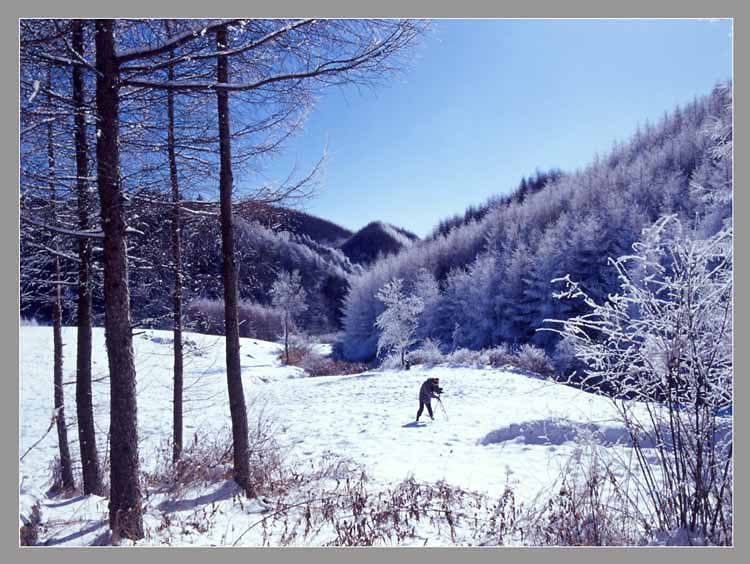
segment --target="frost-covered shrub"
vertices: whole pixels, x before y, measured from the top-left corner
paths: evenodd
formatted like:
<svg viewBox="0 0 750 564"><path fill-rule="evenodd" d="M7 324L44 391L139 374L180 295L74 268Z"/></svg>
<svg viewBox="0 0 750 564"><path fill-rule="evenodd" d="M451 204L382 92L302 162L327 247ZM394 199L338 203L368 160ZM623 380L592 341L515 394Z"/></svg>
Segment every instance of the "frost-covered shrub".
<svg viewBox="0 0 750 564"><path fill-rule="evenodd" d="M450 365L465 366L474 366L482 364L482 355L481 351L475 351L464 348L460 348L445 357L447 361Z"/></svg>
<svg viewBox="0 0 750 564"><path fill-rule="evenodd" d="M574 345L567 339L563 338L557 344L551 356L551 360L557 373L563 375L569 375L576 365L577 358L576 360Z"/></svg>
<svg viewBox="0 0 750 564"><path fill-rule="evenodd" d="M238 308L240 336L270 341L274 340L283 333L283 313L275 308L247 301L241 301ZM222 300L215 300L202 298L191 301L185 309L185 321L193 329L202 333L224 335L224 304Z"/></svg>
<svg viewBox="0 0 750 564"><path fill-rule="evenodd" d="M422 365L433 366L442 363L445 359L437 342L431 339L426 339L419 348L408 353L408 362L412 365Z"/></svg>
<svg viewBox="0 0 750 564"><path fill-rule="evenodd" d="M403 369L400 356L395 354L391 354L384 357L380 363L380 368L386 370L399 370Z"/></svg>
<svg viewBox="0 0 750 564"><path fill-rule="evenodd" d="M294 328L294 320L299 318L300 315L308 309L307 298L307 294L303 286L301 277L299 271L295 270L291 272L282 270L273 284L270 291L273 305L282 313L282 322L286 359L287 365L289 360L289 338L290 334Z"/></svg>
<svg viewBox="0 0 750 564"><path fill-rule="evenodd" d="M239 303L240 336L255 338L268 341L272 341L282 333L283 329L283 313L279 310L275 308L247 301L243 301Z"/></svg>
<svg viewBox="0 0 750 564"><path fill-rule="evenodd" d="M543 349L534 346L529 344L523 344L515 355L514 364L520 368L542 375L548 376L554 374L554 368L552 362L547 356Z"/></svg>
<svg viewBox="0 0 750 564"><path fill-rule="evenodd" d="M514 364L515 358L514 356L510 351L507 345L504 344L482 351L482 363L493 367L494 368L500 368Z"/></svg>
<svg viewBox="0 0 750 564"><path fill-rule="evenodd" d="M562 330L574 346L576 355L587 365L583 386L590 382L607 391L620 418L630 433L640 472L646 477L631 493L636 508L646 505L656 531L667 534L682 529L712 544L732 544L733 511L732 432L717 432L724 426L731 428L731 421L723 415L733 407L732 308L732 229L721 231L706 239L699 238L675 216L665 216L644 232L641 241L633 246L633 253L613 261L621 282L620 291L603 303L597 302L575 281L566 276L567 289L557 296L566 299L583 299L591 312L561 322ZM642 450L652 443L667 444L669 449L654 449L654 462L647 462ZM633 400L642 401L643 411L632 409Z"/></svg>
<svg viewBox="0 0 750 564"><path fill-rule="evenodd" d="M186 324L192 329L198 332L210 334L224 334L224 306L222 301L204 298L191 301L187 305L184 312Z"/></svg>

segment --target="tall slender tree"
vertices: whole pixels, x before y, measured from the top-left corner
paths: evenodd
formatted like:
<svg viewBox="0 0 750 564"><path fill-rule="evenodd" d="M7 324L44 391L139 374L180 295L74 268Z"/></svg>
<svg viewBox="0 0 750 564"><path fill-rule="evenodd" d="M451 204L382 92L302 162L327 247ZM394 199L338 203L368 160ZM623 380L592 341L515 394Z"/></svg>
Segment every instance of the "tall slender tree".
<svg viewBox="0 0 750 564"><path fill-rule="evenodd" d="M110 481L109 524L114 535L132 539L143 538L143 528L139 474L136 387L136 375L133 354L128 278L128 261L125 207L125 201L120 182L118 134L119 78L114 36L115 21L99 19L96 23L96 102L98 121L96 154L97 158L97 185L100 199L102 227L104 234L104 274L105 330L110 378Z"/></svg>
<svg viewBox="0 0 750 564"><path fill-rule="evenodd" d="M91 373L92 341L92 299L90 273L92 252L90 238L79 237L77 242L78 258L76 373L76 405L84 494L101 494L103 490L98 457L93 411ZM78 220L78 229L85 232L91 228L90 211L92 203L89 194L88 175L88 158L89 154L86 121L86 112L84 70L83 65L77 64L72 67L72 93L75 116L75 135L74 139L76 172L76 200ZM72 25L72 48L81 60L85 60L84 24L82 20L73 20Z"/></svg>
<svg viewBox="0 0 750 564"><path fill-rule="evenodd" d="M53 371L55 416L59 447L62 487L67 490L75 487L66 425L63 384L63 350L62 327L62 307L61 286L62 282L58 242L58 237L55 237L52 257L53 267L53 352L54 361ZM51 210L54 218L56 205L56 182L53 121L47 121L47 151ZM47 85L48 96L51 96L52 86L52 70L48 68Z"/></svg>
<svg viewBox="0 0 750 564"><path fill-rule="evenodd" d="M233 178L230 133L229 95L226 89L218 89L217 93L220 163L220 216L222 239L223 271L227 379L233 437L234 480L250 492L247 414L242 382L239 335L237 275L234 248L234 231L232 205ZM228 59L227 55L221 54L217 57L217 83L222 84L229 84ZM216 50L221 53L229 48L226 24L216 29Z"/></svg>
<svg viewBox="0 0 750 564"><path fill-rule="evenodd" d="M174 357L173 376L173 462L177 462L181 456L183 436L183 354L182 331L182 292L183 288L182 270L181 219L180 190L175 145L175 91L167 90L167 145L172 202L171 225L171 239L172 269L174 278L173 295L173 353ZM175 77L174 64L168 64L168 81L173 82ZM171 36L171 27L168 19L164 21L167 38ZM171 59L174 55L174 48L168 53Z"/></svg>

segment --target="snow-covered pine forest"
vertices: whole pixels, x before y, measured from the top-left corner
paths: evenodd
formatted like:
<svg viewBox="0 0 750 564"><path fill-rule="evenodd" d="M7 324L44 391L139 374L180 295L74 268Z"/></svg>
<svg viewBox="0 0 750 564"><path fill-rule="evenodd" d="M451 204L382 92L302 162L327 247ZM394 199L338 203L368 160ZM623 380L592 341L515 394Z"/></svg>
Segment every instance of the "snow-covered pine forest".
<svg viewBox="0 0 750 564"><path fill-rule="evenodd" d="M239 191L238 179L252 177L301 130L307 116L330 87L377 86L408 68L406 61L430 28L424 20L21 20L21 65L19 538L22 545L423 546L733 544L732 183L732 86L728 83L638 129L581 170L549 169L451 218L436 218L433 233L422 239L383 218L354 231L295 209L318 189L322 161L281 181ZM444 391L415 422L421 384L436 377Z"/></svg>
<svg viewBox="0 0 750 564"><path fill-rule="evenodd" d="M563 319L588 311L584 302L558 300L554 294L562 288L551 281L569 275L599 302L618 289L620 281L610 260L630 253L644 230L664 215L674 214L699 238L706 238L731 226L732 165L730 156L732 107L729 86L718 86L712 93L668 114L657 124L644 123L627 142L617 143L609 154L595 158L584 170L559 173L538 190L520 199L492 202L478 220L468 214L467 220L387 259L375 263L365 274L353 278L344 309L343 354L353 360L371 359L376 354L379 331L374 322L384 306L375 293L392 278L402 279L407 292L420 296L426 305L419 317L418 337L435 341L445 353L460 348L478 350L498 345L534 345L559 358L559 369L567 369L565 352L555 355L560 334L539 329L554 327L544 320Z"/></svg>

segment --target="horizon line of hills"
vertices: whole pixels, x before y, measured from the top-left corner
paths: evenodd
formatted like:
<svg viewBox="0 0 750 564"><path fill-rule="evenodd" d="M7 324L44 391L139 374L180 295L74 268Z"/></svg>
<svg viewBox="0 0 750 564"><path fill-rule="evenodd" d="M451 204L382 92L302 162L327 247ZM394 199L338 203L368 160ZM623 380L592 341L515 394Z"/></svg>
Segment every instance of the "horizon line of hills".
<svg viewBox="0 0 750 564"><path fill-rule="evenodd" d="M293 208L281 206L258 206L257 212L245 215L245 219L250 219L276 231L287 231L296 235L308 237L318 243L340 249L352 263L368 265L385 256L398 253L402 249L419 240L430 240L446 235L452 230L473 221L481 220L489 211L497 206L523 202L525 198L541 190L547 183L556 181L565 174L558 167L545 170L537 168L533 175L522 178L516 188L506 195L491 195L482 203L469 205L463 213L439 220L431 232L423 239L406 229L382 220L371 221L359 230L353 231L328 219Z"/></svg>

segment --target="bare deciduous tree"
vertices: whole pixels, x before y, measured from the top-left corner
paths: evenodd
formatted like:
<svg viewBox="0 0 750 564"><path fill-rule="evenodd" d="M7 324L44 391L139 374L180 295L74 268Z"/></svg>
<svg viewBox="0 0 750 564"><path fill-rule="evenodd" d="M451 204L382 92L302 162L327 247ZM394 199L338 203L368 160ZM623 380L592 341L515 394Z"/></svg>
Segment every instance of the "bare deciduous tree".
<svg viewBox="0 0 750 564"><path fill-rule="evenodd" d="M90 238L78 237L78 259L79 263L77 302L76 404L84 493L101 494L103 489L99 464L95 432L91 382L92 330L92 296L90 275L92 251ZM86 231L91 227L90 212L91 206L88 181L88 157L89 153L86 122L85 84L82 65L72 65L72 93L75 115L76 200L79 230ZM84 28L82 20L74 20L72 24L72 48L82 59L85 55Z"/></svg>
<svg viewBox="0 0 750 564"><path fill-rule="evenodd" d="M60 457L62 488L71 489L75 487L72 471L72 466L66 425L63 383L63 357L61 284L63 283L61 275L58 239L56 236L52 255L53 269L53 332L54 364L53 368L54 392L54 406ZM56 205L56 188L53 122L47 121L47 151L49 174L50 197L52 214L54 218ZM52 89L51 69L48 69L47 85L48 97Z"/></svg>

